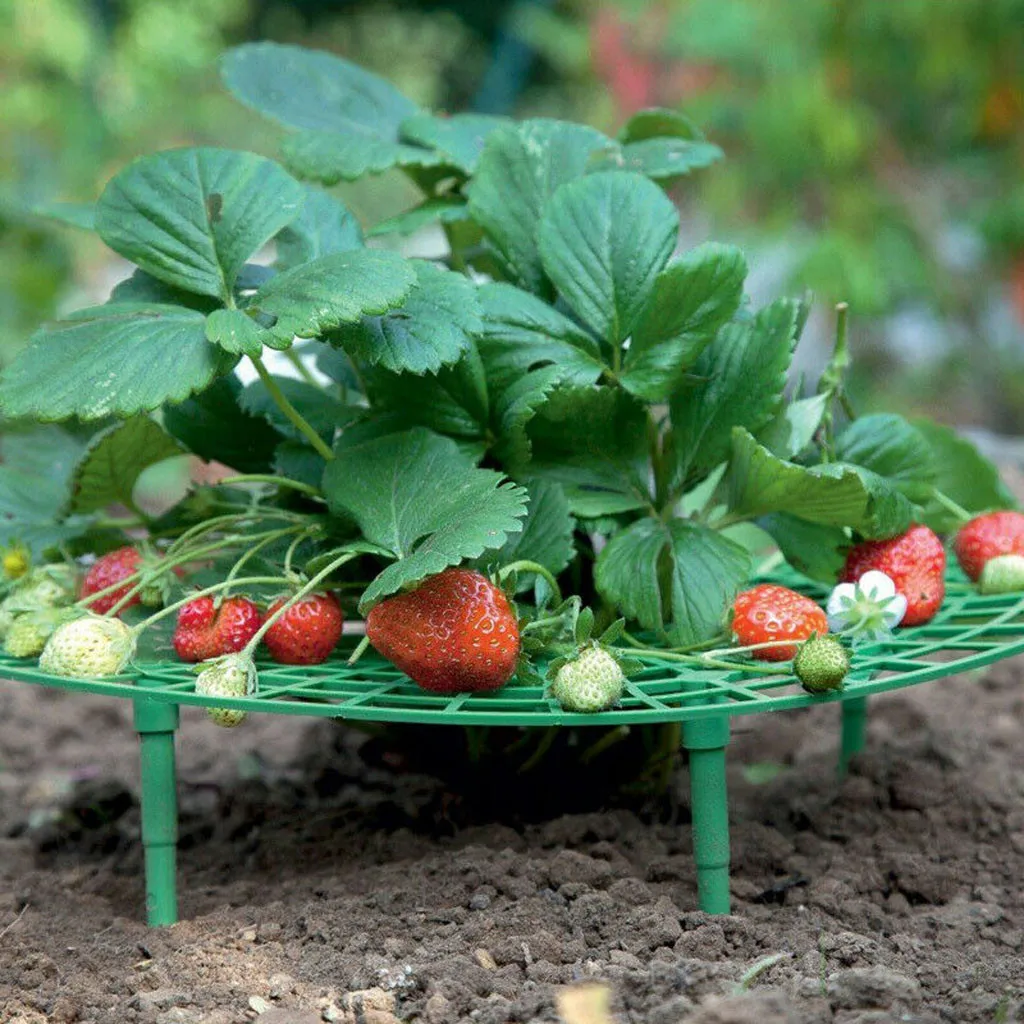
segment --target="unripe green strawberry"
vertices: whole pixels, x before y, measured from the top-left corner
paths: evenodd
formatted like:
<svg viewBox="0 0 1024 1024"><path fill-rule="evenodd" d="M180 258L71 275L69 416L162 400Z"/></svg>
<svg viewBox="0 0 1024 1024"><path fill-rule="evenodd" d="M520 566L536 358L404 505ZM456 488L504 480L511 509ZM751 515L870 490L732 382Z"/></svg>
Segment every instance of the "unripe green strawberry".
<svg viewBox="0 0 1024 1024"><path fill-rule="evenodd" d="M45 608L37 611L27 612L17 616L7 633L4 643L4 652L13 657L20 658L37 657L43 650L47 641L59 625L73 617L77 617L77 613L70 609Z"/></svg>
<svg viewBox="0 0 1024 1024"><path fill-rule="evenodd" d="M135 633L120 620L87 614L58 626L48 641L39 660L41 670L55 675L73 678L90 678L116 675L122 672L134 654L136 643Z"/></svg>
<svg viewBox="0 0 1024 1024"><path fill-rule="evenodd" d="M19 601L29 609L33 607L61 607L69 605L74 602L78 585L77 574L73 566L61 563L39 567L31 571L19 583L15 593Z"/></svg>
<svg viewBox="0 0 1024 1024"><path fill-rule="evenodd" d="M827 634L813 636L801 644L793 662L794 673L808 692L815 694L820 694L842 689L844 680L850 669L850 656L843 644L834 636Z"/></svg>
<svg viewBox="0 0 1024 1024"><path fill-rule="evenodd" d="M623 692L625 679L622 669L617 661L608 651L596 646L591 646L582 651L578 656L558 668L551 689L552 694L564 710L579 713L596 713L610 708L620 700Z"/></svg>
<svg viewBox="0 0 1024 1024"><path fill-rule="evenodd" d="M987 595L1019 592L1024 590L1024 556L1016 554L1007 554L991 558L983 566L978 584L980 592Z"/></svg>
<svg viewBox="0 0 1024 1024"><path fill-rule="evenodd" d="M257 671L251 657L243 654L233 654L211 661L199 674L195 687L196 693L209 696L224 697L246 697L257 690ZM246 711L237 709L210 707L207 711L208 716L215 724L225 727L236 727L246 718Z"/></svg>

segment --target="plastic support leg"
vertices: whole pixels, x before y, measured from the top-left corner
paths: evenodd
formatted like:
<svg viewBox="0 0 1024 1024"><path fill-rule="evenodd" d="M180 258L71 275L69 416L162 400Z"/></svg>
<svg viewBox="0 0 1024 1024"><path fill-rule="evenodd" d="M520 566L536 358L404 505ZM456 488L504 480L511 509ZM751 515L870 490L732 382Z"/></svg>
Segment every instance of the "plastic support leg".
<svg viewBox="0 0 1024 1024"><path fill-rule="evenodd" d="M866 697L843 700L841 707L841 738L838 771L839 778L845 777L851 759L864 748L866 731L867 701Z"/></svg>
<svg viewBox="0 0 1024 1024"><path fill-rule="evenodd" d="M179 706L140 696L134 699L134 723L140 738L142 832L144 854L147 921L153 927L170 925L177 921L176 871L177 813L175 756L175 734L179 720Z"/></svg>
<svg viewBox="0 0 1024 1024"><path fill-rule="evenodd" d="M726 771L726 749L729 739L729 720L727 716L716 717L683 723L682 741L689 754L689 760L694 857L696 866L700 909L710 914L726 914L730 913L729 868L730 857Z"/></svg>

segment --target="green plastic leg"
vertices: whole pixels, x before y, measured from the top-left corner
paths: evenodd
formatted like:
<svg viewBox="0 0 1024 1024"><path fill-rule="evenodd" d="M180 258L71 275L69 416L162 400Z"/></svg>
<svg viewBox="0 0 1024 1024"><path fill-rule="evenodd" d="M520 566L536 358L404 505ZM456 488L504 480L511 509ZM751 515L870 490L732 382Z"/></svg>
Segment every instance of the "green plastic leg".
<svg viewBox="0 0 1024 1024"><path fill-rule="evenodd" d="M845 777L851 759L864 748L866 731L867 697L844 700L841 705L841 741L838 772L840 778Z"/></svg>
<svg viewBox="0 0 1024 1024"><path fill-rule="evenodd" d="M726 773L726 749L729 739L729 720L727 715L683 724L683 745L689 753L693 842L698 884L699 909L711 914L726 914L730 913L729 868L730 857Z"/></svg>
<svg viewBox="0 0 1024 1024"><path fill-rule="evenodd" d="M177 816L175 757L174 739L179 719L178 706L141 697L134 699L135 726L140 738L142 834L144 852L147 923L153 927L174 924L177 918L176 868Z"/></svg>

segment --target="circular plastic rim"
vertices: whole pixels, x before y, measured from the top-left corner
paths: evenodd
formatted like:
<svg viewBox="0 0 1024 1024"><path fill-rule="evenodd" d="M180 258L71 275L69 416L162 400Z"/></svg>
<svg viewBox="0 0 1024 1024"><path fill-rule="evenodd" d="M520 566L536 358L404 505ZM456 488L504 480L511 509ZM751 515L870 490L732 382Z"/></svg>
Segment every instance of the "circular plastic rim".
<svg viewBox="0 0 1024 1024"><path fill-rule="evenodd" d="M47 675L32 664L0 655L0 677L68 690L126 698L144 696L160 702L236 708L247 711L382 722L446 725L531 726L587 725L608 726L692 721L723 715L748 715L861 698L976 669L1024 652L1024 594L984 596L976 592L956 569L947 574L950 591L937 617L923 626L898 631L890 641L857 649L844 691L819 696L807 694L792 675L774 675L695 668L655 657L641 657L646 669L630 679L620 706L595 715L567 713L539 687L510 684L496 693L441 696L423 692L391 665L370 651L353 667L344 663L350 648L342 647L330 660L319 666L284 666L269 662L260 663L260 691L247 698L214 698L194 693L194 667L177 661L151 661L134 665L131 674L104 680L75 680ZM770 578L822 600L827 590L785 569Z"/></svg>

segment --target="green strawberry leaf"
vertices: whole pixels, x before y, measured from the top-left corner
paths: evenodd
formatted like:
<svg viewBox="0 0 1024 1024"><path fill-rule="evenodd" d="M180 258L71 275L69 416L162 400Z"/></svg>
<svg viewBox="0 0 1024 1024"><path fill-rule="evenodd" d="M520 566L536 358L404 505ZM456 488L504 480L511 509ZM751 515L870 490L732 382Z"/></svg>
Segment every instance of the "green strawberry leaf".
<svg viewBox="0 0 1024 1024"><path fill-rule="evenodd" d="M304 202L298 215L276 237L277 260L276 264L279 269L289 269L326 255L363 248L364 243L362 230L357 219L341 201L317 188L306 185Z"/></svg>
<svg viewBox="0 0 1024 1024"><path fill-rule="evenodd" d="M289 345L294 337L315 337L344 323L356 323L366 315L385 313L401 303L417 281L412 264L396 253L377 250L357 250L326 255L283 272L265 283L252 298L246 309L275 318L275 323L267 332L281 345Z"/></svg>
<svg viewBox="0 0 1024 1024"><path fill-rule="evenodd" d="M546 365L525 373L498 395L495 400L495 435L494 454L503 465L522 467L528 464L532 450L532 444L526 430L527 425L538 409L555 389L568 381L563 367L556 365Z"/></svg>
<svg viewBox="0 0 1024 1024"><path fill-rule="evenodd" d="M740 305L747 268L743 254L733 246L706 244L695 249L671 264L657 276L649 300L635 327L620 378L623 387L639 397L652 401L665 400L677 389L684 375L714 338L719 328L733 317Z"/></svg>
<svg viewBox="0 0 1024 1024"><path fill-rule="evenodd" d="M71 496L68 511L83 513L97 511L116 503L133 508L133 493L139 477L149 466L184 453L180 443L148 416L137 416L113 426L95 436L77 465L71 478Z"/></svg>
<svg viewBox="0 0 1024 1024"><path fill-rule="evenodd" d="M275 382L288 400L321 437L329 444L333 441L335 430L357 420L365 411L359 408L346 405L323 389L304 381L289 377L273 377ZM262 417L281 434L295 441L304 441L304 436L283 413L273 399L262 381L256 380L246 386L241 394L239 404L243 411L253 417Z"/></svg>
<svg viewBox="0 0 1024 1024"><path fill-rule="evenodd" d="M632 115L624 124L617 137L621 143L631 143L657 138L674 138L693 141L704 141L704 135L696 124L680 112L669 108L645 108Z"/></svg>
<svg viewBox="0 0 1024 1024"><path fill-rule="evenodd" d="M0 546L23 545L28 548L35 560L40 560L58 546L85 534L93 524L91 518L86 516L65 517L64 513L69 497L68 475L41 475L38 463L30 470L15 469L6 465L0 466Z"/></svg>
<svg viewBox="0 0 1024 1024"><path fill-rule="evenodd" d="M266 473L272 466L274 449L281 437L264 418L251 415L241 408L242 385L235 375L226 375L216 380L209 388L178 405L165 407L162 420L166 429L196 455L208 461L220 461L240 473Z"/></svg>
<svg viewBox="0 0 1024 1024"><path fill-rule="evenodd" d="M5 467L27 473L38 472L45 464L48 478L68 481L73 470L90 440L90 436L78 430L64 428L55 424L15 423L5 423L0 440L0 459Z"/></svg>
<svg viewBox="0 0 1024 1024"><path fill-rule="evenodd" d="M981 454L976 447L949 427L925 420L914 420L913 425L929 446L931 453L931 460L937 471L933 486L969 512L981 512L992 509L1015 508L1018 504L1000 477L997 467ZM925 503L922 521L938 532L952 532L959 524L959 519L938 502L931 500Z"/></svg>
<svg viewBox="0 0 1024 1024"><path fill-rule="evenodd" d="M302 187L274 162L252 154L216 148L170 150L137 159L108 183L97 205L96 228L105 244L161 281L191 292L231 302L236 276L250 256L297 216L302 202Z"/></svg>
<svg viewBox="0 0 1024 1024"><path fill-rule="evenodd" d="M631 335L676 244L679 217L675 207L660 188L641 175L613 172L590 175L559 187L546 206L537 236L544 270L570 308L594 332L615 347Z"/></svg>
<svg viewBox="0 0 1024 1024"><path fill-rule="evenodd" d="M373 367L364 367L363 374L375 416L385 416L395 430L421 426L452 438L464 446L477 446L481 454L489 443L489 412L487 384L478 353L472 345L455 365L443 367L435 374L420 377L412 374L399 374Z"/></svg>
<svg viewBox="0 0 1024 1024"><path fill-rule="evenodd" d="M563 485L573 513L590 518L648 507L651 503L647 446L647 413L643 406L620 389L563 387L550 394L526 426L533 457L522 466L511 464L513 474L556 480Z"/></svg>
<svg viewBox="0 0 1024 1024"><path fill-rule="evenodd" d="M843 528L809 522L794 515L778 512L761 517L756 522L775 542L788 563L796 570L812 579L831 584L836 581L845 562L846 553L852 543L848 534Z"/></svg>
<svg viewBox="0 0 1024 1024"><path fill-rule="evenodd" d="M554 364L562 368L565 380L581 385L595 383L605 369L599 349L593 337L547 303L529 293L505 283L489 283L480 287L477 294L483 313L482 333L478 345L491 387L497 393L507 389L529 371L543 365Z"/></svg>
<svg viewBox="0 0 1024 1024"><path fill-rule="evenodd" d="M497 552L489 553L480 560L481 566L506 565L519 560L530 560L543 566L557 576L566 569L575 554L573 539L575 524L564 491L556 482L539 480L526 483L529 504L522 532L512 535ZM535 573L519 572L516 585L517 594L532 589L538 577Z"/></svg>
<svg viewBox="0 0 1024 1024"><path fill-rule="evenodd" d="M220 307L215 299L197 294L166 284L142 270L136 269L129 277L119 282L112 290L108 304L132 303L182 306L208 313Z"/></svg>
<svg viewBox="0 0 1024 1024"><path fill-rule="evenodd" d="M316 488L320 487L326 463L322 457L305 442L287 440L281 442L274 451L273 462L274 471L290 479L305 483Z"/></svg>
<svg viewBox="0 0 1024 1024"><path fill-rule="evenodd" d="M579 125L547 119L535 119L497 129L488 136L475 174L466 189L471 217L484 231L506 276L512 281L535 293L545 293L547 287L537 243L537 233L546 204L558 187L586 173L592 154L613 145L608 138L595 130Z"/></svg>
<svg viewBox="0 0 1024 1024"><path fill-rule="evenodd" d="M744 428L735 428L733 439L733 455L728 476L730 509L742 515L759 516L773 512L786 512L813 523L829 526L853 528L867 536L889 536L909 526L913 511L911 503L882 478L860 467L839 463L806 467L780 459L759 443Z"/></svg>
<svg viewBox="0 0 1024 1024"><path fill-rule="evenodd" d="M85 421L155 410L166 402L178 402L208 386L216 376L230 368L230 358L206 340L202 312L169 305L118 303L82 310L36 332L26 349L22 350L7 367L0 382L0 406L8 417L54 421L76 416Z"/></svg>
<svg viewBox="0 0 1024 1024"><path fill-rule="evenodd" d="M323 485L332 512L354 519L366 540L387 550L397 561L382 572L365 591L359 605L364 614L374 603L451 565L478 558L487 550L501 547L509 535L521 530L527 502L526 490L507 481L496 471L474 468L451 441L421 428L341 449L325 470Z"/></svg>
<svg viewBox="0 0 1024 1024"><path fill-rule="evenodd" d="M677 489L689 489L731 454L733 427L743 427L756 434L772 419L780 405L794 346L798 305L790 300L779 300L766 307L751 319L726 325L696 361L692 370L699 383L676 394L670 404L672 429L671 442L675 457L674 483Z"/></svg>
<svg viewBox="0 0 1024 1024"><path fill-rule="evenodd" d="M784 459L792 459L800 454L809 446L822 423L825 412L832 399L828 392L790 401L758 434L758 440L773 453Z"/></svg>
<svg viewBox="0 0 1024 1024"><path fill-rule="evenodd" d="M507 118L493 115L466 113L446 116L421 113L405 119L399 128L403 140L436 151L441 154L445 161L469 176L475 171L488 136L495 130L513 123Z"/></svg>
<svg viewBox="0 0 1024 1024"><path fill-rule="evenodd" d="M302 174L332 184L342 178L355 178L369 171L382 171L406 159L432 159L433 153L399 142L401 121L419 112L416 106L382 78L327 52L263 41L236 47L222 57L221 72L225 85L242 103L288 128L301 130L301 134L285 141L286 160Z"/></svg>
<svg viewBox="0 0 1024 1024"><path fill-rule="evenodd" d="M860 466L883 478L904 495L913 501L927 501L932 492L937 470L930 445L924 435L900 415L883 413L862 416L849 424L835 439L835 456L837 460Z"/></svg>
<svg viewBox="0 0 1024 1024"><path fill-rule="evenodd" d="M600 553L595 568L595 583L600 594L645 628L664 632L675 646L704 642L722 631L728 607L750 573L750 555L745 549L706 526L677 518L666 522L652 518L642 518L615 535Z"/></svg>
<svg viewBox="0 0 1024 1024"><path fill-rule="evenodd" d="M621 170L641 174L651 179L662 181L673 180L686 175L695 170L708 167L724 158L724 153L718 146L708 142L665 137L648 139L628 143L595 157L595 167L600 170Z"/></svg>
<svg viewBox="0 0 1024 1024"><path fill-rule="evenodd" d="M382 135L343 134L333 131L302 131L285 139L282 145L282 154L285 164L299 177L331 186L341 181L356 180L368 174L381 173L397 165L405 167L431 167L444 163L441 155L426 149L402 143Z"/></svg>
<svg viewBox="0 0 1024 1024"><path fill-rule="evenodd" d="M236 355L260 356L263 348L264 330L249 316L243 311L238 309L216 309L207 316L204 330L207 340L221 347L226 352Z"/></svg>
<svg viewBox="0 0 1024 1024"><path fill-rule="evenodd" d="M415 374L436 373L442 366L456 363L472 344L472 339L483 327L474 284L464 275L440 268L423 260L413 260L411 264L416 281L401 306L380 317L368 317L334 332L330 341L340 345L355 358L397 372L407 371Z"/></svg>
<svg viewBox="0 0 1024 1024"><path fill-rule="evenodd" d="M368 232L369 236L374 237L391 234L410 235L437 221L444 224L467 220L469 216L467 202L459 197L442 196L429 198L419 205L378 223Z"/></svg>

